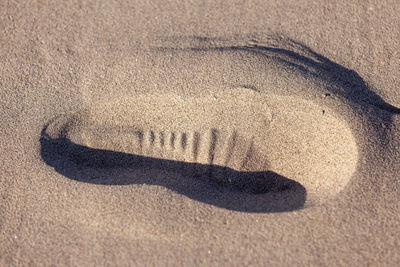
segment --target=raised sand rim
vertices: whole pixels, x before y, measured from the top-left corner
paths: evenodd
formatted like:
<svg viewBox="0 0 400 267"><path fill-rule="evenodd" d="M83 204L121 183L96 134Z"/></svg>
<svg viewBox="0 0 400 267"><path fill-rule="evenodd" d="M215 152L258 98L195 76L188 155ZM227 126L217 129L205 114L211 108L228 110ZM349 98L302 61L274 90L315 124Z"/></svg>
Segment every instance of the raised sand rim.
<svg viewBox="0 0 400 267"><path fill-rule="evenodd" d="M64 138L75 144L101 151L114 151L151 158L210 166L210 172L204 173L185 173L189 175L205 176L219 184L229 186L235 183L236 177L226 177L229 172L224 172L222 167L240 172L272 172L288 178L302 185L307 192L308 199L321 200L335 195L343 189L355 171L358 156L356 143L350 129L344 121L328 109L310 101L295 97L262 94L246 88L225 89L217 93L204 96L179 96L175 94L144 94L131 97L116 97L97 102L72 115L57 119L47 127L47 134L53 138ZM273 187L270 177L257 178L256 184L250 178L248 182L242 180L239 189L248 188L251 193L268 193L268 187ZM86 154L73 157L82 162L94 162L97 167L116 167L95 156ZM273 190L286 190L281 187Z"/></svg>

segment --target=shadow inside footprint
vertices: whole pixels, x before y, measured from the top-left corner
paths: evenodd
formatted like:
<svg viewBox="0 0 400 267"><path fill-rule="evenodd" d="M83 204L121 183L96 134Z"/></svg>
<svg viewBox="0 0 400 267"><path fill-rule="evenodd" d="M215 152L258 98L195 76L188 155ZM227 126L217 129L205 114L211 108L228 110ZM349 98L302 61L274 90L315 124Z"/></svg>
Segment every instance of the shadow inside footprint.
<svg viewBox="0 0 400 267"><path fill-rule="evenodd" d="M110 185L145 184L160 185L193 199L210 204L232 210L250 212L281 212L299 209L303 207L306 199L306 190L301 184L271 171L257 172L246 172L236 171L230 168L196 163L191 163L147 157L131 154L105 150L95 149L76 144L65 138L51 138L46 132L47 126L42 131L40 140L41 146L41 155L44 161L62 175L78 181L95 184Z"/></svg>

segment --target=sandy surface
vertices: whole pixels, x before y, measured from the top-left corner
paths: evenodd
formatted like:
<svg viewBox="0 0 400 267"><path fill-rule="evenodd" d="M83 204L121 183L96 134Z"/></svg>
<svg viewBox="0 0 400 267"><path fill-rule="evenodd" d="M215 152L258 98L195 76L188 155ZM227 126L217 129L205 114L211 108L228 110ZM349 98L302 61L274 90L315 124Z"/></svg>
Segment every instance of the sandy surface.
<svg viewBox="0 0 400 267"><path fill-rule="evenodd" d="M400 151L400 27L400 1L356 1L345 3L305 1L262 1L156 2L140 1L74 2L60 3L40 1L0 2L0 163L0 265L141 265L329 265L400 265Z"/></svg>

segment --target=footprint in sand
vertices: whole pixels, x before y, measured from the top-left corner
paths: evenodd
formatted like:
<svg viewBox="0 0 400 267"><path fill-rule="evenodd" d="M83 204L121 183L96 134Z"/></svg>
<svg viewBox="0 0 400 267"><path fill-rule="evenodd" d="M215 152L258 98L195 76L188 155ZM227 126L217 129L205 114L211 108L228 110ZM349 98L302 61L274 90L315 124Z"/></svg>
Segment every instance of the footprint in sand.
<svg viewBox="0 0 400 267"><path fill-rule="evenodd" d="M71 178L92 182L79 176L79 168L89 168L99 170L113 168L157 168L163 171L180 173L181 177L188 177L217 184L221 189L220 193L232 196L224 202L196 196L176 187L176 183L154 179L154 184L161 184L195 199L232 209L251 211L281 211L301 208L306 201L311 204L319 203L336 195L346 186L355 171L358 158L357 146L351 130L345 121L333 111L317 102L294 95L259 92L253 89L238 86L218 90L210 89L200 93L181 94L177 92L154 92L116 95L91 104L76 113L55 118L42 130L42 156L47 163L54 166L61 173ZM248 201L254 193L256 200L253 204L263 206L263 200L268 203L265 209L234 207L234 199L237 194L247 194L241 201ZM220 50L210 57L210 61L223 60ZM229 51L229 57L238 56L243 58L243 51L235 52ZM258 84L259 78L251 77L245 84ZM75 167L66 167L62 160L73 162ZM213 77L208 73L203 73L208 82ZM109 179L95 183L113 184ZM177 69L186 63L177 61ZM55 154L65 156L55 160ZM132 178L132 184L141 182ZM144 183L153 183L149 177Z"/></svg>

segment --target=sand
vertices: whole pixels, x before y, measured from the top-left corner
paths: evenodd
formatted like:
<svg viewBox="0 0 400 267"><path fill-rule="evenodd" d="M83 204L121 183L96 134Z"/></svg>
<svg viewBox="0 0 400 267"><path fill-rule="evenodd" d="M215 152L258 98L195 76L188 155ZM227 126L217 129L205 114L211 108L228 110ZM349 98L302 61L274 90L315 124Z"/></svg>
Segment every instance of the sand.
<svg viewBox="0 0 400 267"><path fill-rule="evenodd" d="M0 266L35 265L201 266L286 265L352 265L394 266L400 264L400 184L399 180L400 116L400 54L400 3L396 1L357 1L343 3L304 1L215 2L93 2L26 2L0 4L0 146L1 150L0 187Z"/></svg>

